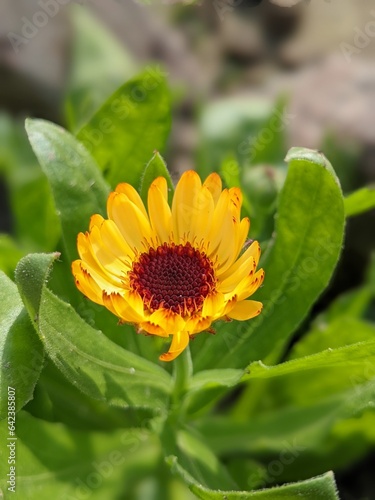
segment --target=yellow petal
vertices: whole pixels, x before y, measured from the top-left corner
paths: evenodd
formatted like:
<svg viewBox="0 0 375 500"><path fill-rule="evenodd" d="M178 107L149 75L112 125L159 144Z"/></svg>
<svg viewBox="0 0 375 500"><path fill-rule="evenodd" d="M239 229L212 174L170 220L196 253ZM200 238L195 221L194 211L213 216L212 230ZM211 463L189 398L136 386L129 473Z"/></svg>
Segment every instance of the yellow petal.
<svg viewBox="0 0 375 500"><path fill-rule="evenodd" d="M234 262L238 257L239 255L242 250L247 239L250 227L250 221L248 217L246 217L242 219L237 227L236 236L235 250L234 255Z"/></svg>
<svg viewBox="0 0 375 500"><path fill-rule="evenodd" d="M90 268L89 273L91 274L94 272L102 277L101 279L110 283L112 282L110 275L106 272L98 262L93 253L91 246L89 237L89 233L79 233L77 239L77 247L79 255L81 259L81 263L86 267L84 268Z"/></svg>
<svg viewBox="0 0 375 500"><path fill-rule="evenodd" d="M160 308L152 313L147 320L155 325L158 325L169 335L184 329L185 325L185 322L181 315L167 309Z"/></svg>
<svg viewBox="0 0 375 500"><path fill-rule="evenodd" d="M191 234L191 228L192 218L202 216L198 203L199 194L202 186L201 181L197 173L191 170L184 173L178 183L173 197L172 208L173 234L175 243L179 244L189 240L190 242Z"/></svg>
<svg viewBox="0 0 375 500"><path fill-rule="evenodd" d="M228 276L224 279L219 279L217 287L218 291L225 293L230 293L245 277L253 274L255 270L255 263L253 257L249 257L241 261L240 265L234 265L229 268L233 271L229 275L228 271L225 273ZM240 262L240 259L235 263Z"/></svg>
<svg viewBox="0 0 375 500"><path fill-rule="evenodd" d="M229 209L234 217L239 220L240 218L241 208L243 200L242 192L241 192L240 188L236 187L234 187L229 189L229 193L230 201Z"/></svg>
<svg viewBox="0 0 375 500"><path fill-rule="evenodd" d="M122 183L118 185L117 186L115 190L116 192L125 194L129 200L130 201L140 210L143 215L147 218L147 213L143 202L140 196L136 190L133 186L127 183Z"/></svg>
<svg viewBox="0 0 375 500"><path fill-rule="evenodd" d="M151 184L151 186L156 187L159 189L165 201L168 201L168 187L167 180L163 177L157 177Z"/></svg>
<svg viewBox="0 0 375 500"><path fill-rule="evenodd" d="M104 290L107 293L123 293L123 284L115 282L111 274L102 272L97 267L93 267L86 261L81 260L81 267L84 273L87 273L89 277L88 280L92 283L92 279L101 291L101 294Z"/></svg>
<svg viewBox="0 0 375 500"><path fill-rule="evenodd" d="M258 242L254 241L233 265L223 273L217 272L217 275L220 281L224 282L224 281L237 273L247 261L251 261L252 258L254 263L254 269L258 264L260 256L260 246Z"/></svg>
<svg viewBox="0 0 375 500"><path fill-rule="evenodd" d="M82 265L82 260L75 260L72 264L72 273L74 277L77 288L88 298L94 302L98 304L103 305L102 296L102 290L85 269Z"/></svg>
<svg viewBox="0 0 375 500"><path fill-rule="evenodd" d="M189 241L198 245L205 241L208 233L212 225L214 210L214 201L211 193L207 187L203 186L198 192L196 201L197 210L199 210L200 216L191 216L190 235Z"/></svg>
<svg viewBox="0 0 375 500"><path fill-rule="evenodd" d="M129 264L120 259L112 252L112 248L103 243L99 227L94 226L89 236L89 240L91 251L100 265L106 273L110 273L114 277L114 282L118 282L119 286L121 284L130 268Z"/></svg>
<svg viewBox="0 0 375 500"><path fill-rule="evenodd" d="M208 188L212 195L214 202L215 206L216 205L219 199L222 189L222 182L220 176L216 173L214 172L209 175L204 182L203 185Z"/></svg>
<svg viewBox="0 0 375 500"><path fill-rule="evenodd" d="M248 276L243 279L237 286L231 294L226 298L229 300L236 295L237 301L243 300L250 296L260 287L263 282L264 278L264 270L260 269L253 275Z"/></svg>
<svg viewBox="0 0 375 500"><path fill-rule="evenodd" d="M102 240L104 245L110 248L115 255L126 265L130 267L135 255L134 251L128 244L124 239L114 221L110 220L104 220L103 224L100 227L100 231Z"/></svg>
<svg viewBox="0 0 375 500"><path fill-rule="evenodd" d="M237 320L244 321L242 320L247 320L256 316L259 315L263 307L263 303L251 300L244 300L236 303L232 309L227 315L231 318Z"/></svg>
<svg viewBox="0 0 375 500"><path fill-rule="evenodd" d="M197 315L190 318L186 321L186 324L184 330L190 334L191 335L201 332L208 329L210 326L212 322L212 318L210 317L203 318L201 315Z"/></svg>
<svg viewBox="0 0 375 500"><path fill-rule="evenodd" d="M163 361L170 361L176 358L187 346L189 342L189 337L188 333L183 331L184 332L178 332L173 335L172 342L168 352L160 355L159 359Z"/></svg>
<svg viewBox="0 0 375 500"><path fill-rule="evenodd" d="M89 230L91 231L93 227L97 226L98 227L100 228L104 221L104 218L99 214L95 214L91 216L89 226Z"/></svg>
<svg viewBox="0 0 375 500"><path fill-rule="evenodd" d="M242 202L242 196L241 191L237 188L232 188L228 191L224 191L215 209L214 219L211 232L208 238L212 242L211 250L215 250L218 260L216 271L218 275L222 274L231 266L238 256L247 236L249 228L249 220L245 217L241 222L240 217L240 213Z"/></svg>
<svg viewBox="0 0 375 500"><path fill-rule="evenodd" d="M139 313L132 305L131 301L127 300L127 294L113 293L109 294L103 294L103 302L111 311L115 311L115 314L125 322L134 323L141 323L144 319L144 315Z"/></svg>
<svg viewBox="0 0 375 500"><path fill-rule="evenodd" d="M131 248L143 252L148 249L150 244L153 240L154 234L151 228L148 218L145 217L139 208L135 205L122 193L113 192L109 197L108 202L108 215L116 224L125 240Z"/></svg>
<svg viewBox="0 0 375 500"><path fill-rule="evenodd" d="M232 263L235 259L236 237L236 232L238 223L233 219L231 214L227 210L221 214L220 222L219 224L219 219L216 214L212 227L211 235L207 239L209 243L208 255L213 262L216 263L215 268L216 273L224 272Z"/></svg>
<svg viewBox="0 0 375 500"><path fill-rule="evenodd" d="M202 313L202 317L207 317L216 318L221 316L224 306L224 294L217 292L215 292L208 295L205 299L203 304Z"/></svg>
<svg viewBox="0 0 375 500"><path fill-rule="evenodd" d="M171 210L168 204L167 191L167 181L162 177L158 177L151 185L148 192L148 210L152 228L159 238L159 244L170 241L173 228L172 223L172 217Z"/></svg>
<svg viewBox="0 0 375 500"><path fill-rule="evenodd" d="M97 257L92 244L92 235L88 233L84 234L80 233L77 239L77 245L79 254L82 260L82 264L87 268L87 270L93 277L98 284L103 282L107 288L108 286L115 290L122 288L123 284L122 279L117 272L115 267L114 272L118 274L113 274L109 266L107 267L100 262ZM93 227L93 231L95 232L99 231L98 227ZM122 267L120 269L121 272Z"/></svg>
<svg viewBox="0 0 375 500"><path fill-rule="evenodd" d="M162 337L169 337L169 333L168 333L159 325L153 323L147 320L142 322L139 325L140 329L145 331L146 332L151 335L154 335Z"/></svg>

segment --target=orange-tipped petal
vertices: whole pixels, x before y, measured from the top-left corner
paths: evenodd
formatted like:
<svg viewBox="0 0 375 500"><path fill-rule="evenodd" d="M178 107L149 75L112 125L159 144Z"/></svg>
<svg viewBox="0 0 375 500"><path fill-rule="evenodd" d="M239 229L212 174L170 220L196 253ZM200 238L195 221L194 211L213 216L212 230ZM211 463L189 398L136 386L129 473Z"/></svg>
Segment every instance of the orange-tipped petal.
<svg viewBox="0 0 375 500"><path fill-rule="evenodd" d="M167 353L164 353L158 358L162 361L171 361L181 354L182 352L187 346L189 342L189 334L183 331L173 334L173 337L171 345Z"/></svg>
<svg viewBox="0 0 375 500"><path fill-rule="evenodd" d="M260 302L251 300L244 300L246 301L237 302L230 312L226 315L233 319L242 321L250 319L260 314L264 305Z"/></svg>

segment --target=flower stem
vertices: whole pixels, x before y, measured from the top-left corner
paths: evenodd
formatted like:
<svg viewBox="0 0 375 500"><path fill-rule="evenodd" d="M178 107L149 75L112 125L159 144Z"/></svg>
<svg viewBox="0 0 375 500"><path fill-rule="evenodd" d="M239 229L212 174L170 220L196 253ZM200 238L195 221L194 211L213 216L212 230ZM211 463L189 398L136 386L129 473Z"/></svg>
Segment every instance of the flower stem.
<svg viewBox="0 0 375 500"><path fill-rule="evenodd" d="M174 389L172 395L172 405L179 405L182 397L185 393L188 387L189 380L192 374L192 369L193 369L191 356L189 346L187 346L185 350L174 360Z"/></svg>

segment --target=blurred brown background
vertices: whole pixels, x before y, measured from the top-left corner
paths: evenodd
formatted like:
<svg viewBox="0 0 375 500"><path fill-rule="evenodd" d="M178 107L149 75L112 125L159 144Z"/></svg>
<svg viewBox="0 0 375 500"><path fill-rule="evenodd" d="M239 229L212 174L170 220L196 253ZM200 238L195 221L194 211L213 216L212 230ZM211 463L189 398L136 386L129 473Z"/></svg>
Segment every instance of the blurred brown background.
<svg viewBox="0 0 375 500"><path fill-rule="evenodd" d="M78 86L75 64L74 38L79 37L83 21L74 22L78 9L88 11L82 17L92 14L118 45L118 49L129 62L122 74L124 80L151 61L161 62L172 86L179 93L170 152L173 169L185 169L194 165L194 152L198 142L196 111L202 104L228 99L243 99L244 107L253 100L267 100L272 104L281 92L289 95L289 108L293 118L287 126L290 144L320 148L323 135L329 130L345 143L351 141L363 146L363 156L359 168L366 180L374 180L375 98L375 2L371 0L317 0L313 2L292 0L181 0L146 1L118 0L2 0L0 6L0 107L15 115L31 115L64 122L63 102L70 85ZM110 94L120 80L115 68L90 67L90 55L95 62L95 49L102 49L93 45L86 58L87 74L80 73L80 85L91 84L91 92L97 82L98 102ZM105 86L99 81L106 78Z"/></svg>

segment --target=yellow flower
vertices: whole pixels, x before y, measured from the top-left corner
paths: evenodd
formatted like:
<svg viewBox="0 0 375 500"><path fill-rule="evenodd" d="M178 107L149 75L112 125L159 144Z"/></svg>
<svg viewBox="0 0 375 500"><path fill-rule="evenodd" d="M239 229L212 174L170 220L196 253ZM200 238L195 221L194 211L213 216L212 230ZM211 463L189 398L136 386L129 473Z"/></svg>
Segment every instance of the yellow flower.
<svg viewBox="0 0 375 500"><path fill-rule="evenodd" d="M138 325L139 331L163 337L173 336L169 351L159 356L162 361L169 361L175 358L187 347L190 337L209 328L212 323L220 318L225 319L247 320L258 315L262 308L262 303L246 299L254 293L263 282L264 273L262 269L256 271L260 255L259 243L255 241L241 254L248 234L250 223L248 218L240 219L242 196L239 188L223 189L220 178L216 173L210 174L203 184L195 171L188 171L183 174L175 190L172 207L168 206L168 192L166 180L162 177L155 179L148 190L148 212L136 190L129 184L120 184L109 196L107 206L108 220L99 215L93 215L90 222L89 232L79 234L77 243L80 259L72 262L72 270L78 289L87 297L96 303L103 305L124 322Z"/></svg>

